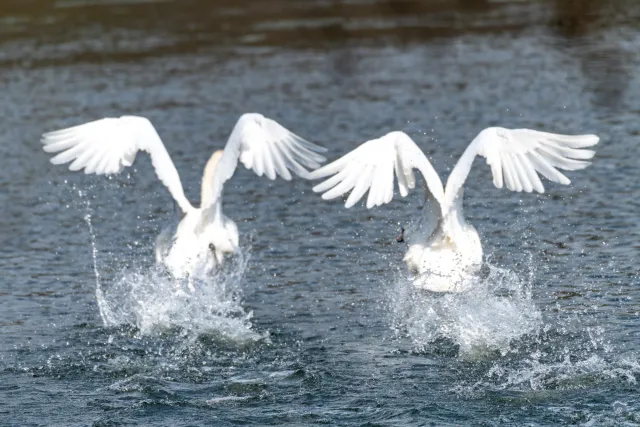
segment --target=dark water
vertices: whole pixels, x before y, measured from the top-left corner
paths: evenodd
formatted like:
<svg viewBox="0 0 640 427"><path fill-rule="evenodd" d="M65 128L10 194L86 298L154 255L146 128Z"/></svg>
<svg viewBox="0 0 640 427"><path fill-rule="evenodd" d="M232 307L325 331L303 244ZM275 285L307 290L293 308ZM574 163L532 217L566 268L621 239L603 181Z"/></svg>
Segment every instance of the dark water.
<svg viewBox="0 0 640 427"><path fill-rule="evenodd" d="M0 272L0 425L45 425L371 425L640 425L640 336L638 156L640 151L639 8L634 2L346 1L218 1L4 1L0 6ZM149 117L155 124L179 170L189 199L198 202L200 174L211 151L222 147L236 119L246 111L262 112L328 149L334 159L361 142L394 129L406 130L431 157L436 169L445 176L474 135L486 126L528 127L565 133L595 132L602 137L593 167L571 174L572 186L549 185L545 196L515 194L492 188L488 168L478 161L467 183L467 214L482 236L488 264L483 285L469 296L429 297L412 291L403 276L404 247L394 242L400 226L418 214L420 194L368 212L362 205L347 211L312 194L309 182L269 182L241 169L225 189L225 212L238 223L248 259L243 267L188 299L171 296L171 284L153 269L152 246L156 235L173 217L172 202L143 155L129 172L109 180L70 172L50 165L38 142L41 132L110 115L137 114Z"/></svg>

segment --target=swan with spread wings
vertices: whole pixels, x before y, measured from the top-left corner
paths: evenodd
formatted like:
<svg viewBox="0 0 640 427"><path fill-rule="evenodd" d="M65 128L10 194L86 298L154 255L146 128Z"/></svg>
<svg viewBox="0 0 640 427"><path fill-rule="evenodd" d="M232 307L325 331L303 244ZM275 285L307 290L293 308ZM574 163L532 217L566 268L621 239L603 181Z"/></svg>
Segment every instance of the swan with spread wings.
<svg viewBox="0 0 640 427"><path fill-rule="evenodd" d="M329 178L312 189L321 193L324 200L334 199L350 192L344 207L351 208L369 191L366 206L370 208L390 202L393 198L395 178L401 196L405 197L415 186L414 168L423 175L426 198L422 214L415 228L407 233L408 251L403 259L414 276L414 286L436 292L459 292L468 288L482 263L483 253L479 234L474 227L465 220L463 209L464 184L476 156L484 157L492 172L494 185L498 188L505 186L510 190L543 193L545 188L538 174L553 182L568 185L571 181L557 169L572 171L587 168L595 152L586 148L596 145L600 139L595 135L562 135L526 129L511 129L491 127L480 132L464 152L452 171L445 187L426 156L407 134L397 131L364 143L339 159L310 173L312 179ZM405 241L403 229L398 241Z"/></svg>
<svg viewBox="0 0 640 427"><path fill-rule="evenodd" d="M168 238L161 233L156 242L156 260L165 264L175 278L196 277L209 273L224 263L225 255L239 252L239 236L236 224L222 213L222 187L234 174L239 161L260 176L264 175L273 181L278 176L286 180L292 180L291 172L303 178L309 178L309 171L318 168L325 159L320 153L327 150L305 140L286 129L275 121L256 113L246 113L239 118L224 149L215 151L206 164L202 178L200 207L196 208L186 199L179 175L165 147L151 122L144 117L132 116L123 116L119 118L105 118L80 125L43 134L42 140L44 152L59 153L50 160L54 164L64 164L72 161L68 169L75 171L84 169L86 174L115 174L132 165L139 151L145 151L150 155L152 164L159 179L167 188L182 212L183 216L174 233L169 233Z"/></svg>

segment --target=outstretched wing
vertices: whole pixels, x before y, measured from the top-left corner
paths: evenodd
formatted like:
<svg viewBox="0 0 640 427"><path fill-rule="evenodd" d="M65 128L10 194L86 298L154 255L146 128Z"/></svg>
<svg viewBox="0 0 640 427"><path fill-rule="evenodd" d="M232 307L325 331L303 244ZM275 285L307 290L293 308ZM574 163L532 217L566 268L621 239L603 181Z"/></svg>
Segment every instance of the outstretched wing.
<svg viewBox="0 0 640 427"><path fill-rule="evenodd" d="M501 188L506 184L507 188L513 191L537 192L544 193L544 187L538 173L551 181L567 185L571 181L557 169L576 170L583 169L592 164L588 161L594 156L595 152L584 148L596 145L600 139L595 135L565 135L549 133L526 129L509 129L497 127L491 127L480 132L467 148L454 168L446 184L444 213L450 209L461 195L463 186L476 155L485 156L487 164L491 167L494 186Z"/></svg>
<svg viewBox="0 0 640 427"><path fill-rule="evenodd" d="M80 125L43 134L41 141L45 152L59 153L50 160L54 164L63 164L71 162L69 169L73 171L84 169L86 174L116 174L122 171L124 167L131 166L135 159L137 152L141 150L149 153L156 173L161 182L166 186L184 213L194 209L185 196L179 175L157 132L149 120L143 117L131 116L123 116L119 118L105 118Z"/></svg>
<svg viewBox="0 0 640 427"><path fill-rule="evenodd" d="M394 174L397 179L400 194L404 197L408 194L408 190L415 188L415 178L413 170L418 169L424 177L428 191L440 204L443 198L443 189L440 179L427 158L411 138L403 132L392 132L382 137L366 142L339 159L309 174L312 179L331 177L314 187L314 192L323 192L322 199L329 200L339 197L346 193L351 192L345 203L346 208L352 207L369 191L366 206L369 208L387 203L392 200L394 192Z"/></svg>
<svg viewBox="0 0 640 427"><path fill-rule="evenodd" d="M231 134L223 152L216 166L212 171L212 177L203 177L202 202L202 207L206 208L216 203L220 196L224 183L232 177L239 161L252 170L259 176L265 175L272 180L279 176L286 180L291 180L291 172L303 178L309 178L309 171L305 168L316 169L326 160L320 153L325 152L325 148L312 143L291 132L273 120L256 113L248 113L242 115L237 122Z"/></svg>

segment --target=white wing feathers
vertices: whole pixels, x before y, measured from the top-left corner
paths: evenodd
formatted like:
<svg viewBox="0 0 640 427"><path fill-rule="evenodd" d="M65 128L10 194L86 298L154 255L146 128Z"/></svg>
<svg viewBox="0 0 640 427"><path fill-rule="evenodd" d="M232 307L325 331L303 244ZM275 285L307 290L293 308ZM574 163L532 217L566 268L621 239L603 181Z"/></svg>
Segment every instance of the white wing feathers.
<svg viewBox="0 0 640 427"><path fill-rule="evenodd" d="M137 152L141 150L149 153L156 173L161 182L166 186L184 213L194 208L185 197L179 175L157 132L149 120L143 117L131 116L123 116L119 118L105 118L80 125L43 134L41 141L45 152L60 153L51 159L52 164L61 164L72 162L68 168L73 171L84 169L85 173L106 174L116 174L134 163Z"/></svg>
<svg viewBox="0 0 640 427"><path fill-rule="evenodd" d="M397 178L400 194L404 197L415 185L414 168L420 170L423 175L430 194L441 206L442 217L446 216L461 203L462 189L476 155L484 156L492 171L494 186L501 188L505 185L512 191L544 192L544 187L538 173L554 183L569 184L570 180L557 169L576 170L588 167L595 152L584 148L596 145L600 139L595 135L565 135L548 133L525 129L514 130L492 127L484 130L471 142L452 171L444 192L440 179L430 163L418 146L404 132L392 132L380 138L369 141L337 160L311 173L310 179L329 178L312 189L316 192L321 192L323 199L330 200L351 192L345 204L348 209L358 202L368 190L367 209L392 201L394 173Z"/></svg>
<svg viewBox="0 0 640 427"><path fill-rule="evenodd" d="M239 160L249 169L253 170L258 176L265 175L272 180L279 176L286 180L291 180L291 172L303 178L309 178L309 171L305 168L316 169L327 159L318 153L325 152L325 148L312 143L291 132L273 120L256 113L248 113L241 116L234 127L212 179L203 182L203 194L211 195L203 199L203 207L213 205L219 198L224 184L234 173Z"/></svg>
<svg viewBox="0 0 640 427"><path fill-rule="evenodd" d="M481 131L467 148L453 170L447 182L445 194L447 202L454 202L460 193L475 157L479 155L485 157L487 164L491 167L494 185L498 188L505 186L512 191L538 192L543 193L545 188L538 175L539 174L551 181L567 185L571 181L557 169L576 170L585 168L591 164L588 160L594 156L595 152L584 148L596 145L600 139L595 135L563 135L524 129L511 129L492 127Z"/></svg>
<svg viewBox="0 0 640 427"><path fill-rule="evenodd" d="M382 137L366 142L341 158L311 173L309 178L316 179L331 177L313 188L314 192L323 192L322 199L329 200L339 197L346 193L351 192L345 204L346 209L352 207L369 191L366 204L367 208L381 205L391 201L394 193L394 173L397 178L399 191L403 197L407 195L409 189L415 188L415 177L412 169L417 169L423 174L428 189L439 203L443 198L443 188L439 177L424 154L407 134L400 132L392 132Z"/></svg>

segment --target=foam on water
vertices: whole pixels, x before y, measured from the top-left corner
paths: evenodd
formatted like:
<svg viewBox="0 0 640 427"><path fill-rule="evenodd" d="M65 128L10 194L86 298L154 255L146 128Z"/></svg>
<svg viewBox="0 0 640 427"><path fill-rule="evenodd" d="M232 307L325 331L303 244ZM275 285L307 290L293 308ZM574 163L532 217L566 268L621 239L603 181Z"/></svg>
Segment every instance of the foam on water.
<svg viewBox="0 0 640 427"><path fill-rule="evenodd" d="M495 360L479 377L471 380L463 380L451 388L452 392L465 399L483 399L494 396L501 396L508 404L530 406L537 406L549 413L556 424L567 424L587 426L603 426L636 425L640 419L640 408L635 400L607 402L601 399L591 399L589 403L582 401L581 393L585 390L603 389L615 394L621 389L637 390L640 365L637 354L597 354L578 348L565 348L562 354L536 350L527 355L521 355L514 359L508 357ZM548 401L556 400L558 396L564 396L565 406L548 405ZM557 347L559 342L553 342L551 347ZM565 341L567 337L562 337L561 341ZM576 406L576 400L582 402ZM537 346L544 346L541 342Z"/></svg>
<svg viewBox="0 0 640 427"><path fill-rule="evenodd" d="M459 348L460 355L464 357L476 357L496 350L504 354L510 351L512 341L527 334L535 333L542 325L542 316L532 299L528 282L521 279L514 272L486 263L486 277L479 277L469 292L437 294L415 288L410 280L404 277L398 279L392 288L390 298L393 327L397 334L411 338L415 351L427 351L435 341L443 338L453 341Z"/></svg>
<svg viewBox="0 0 640 427"><path fill-rule="evenodd" d="M518 367L506 367L497 362L486 374L486 380L490 380L494 384L492 388L500 390L504 389L530 391L578 389L583 388L585 384L607 380L619 380L630 385L637 384L636 375L640 374L640 365L636 359L630 358L622 358L614 360L607 360L599 355L585 355L583 359L566 355L559 361L549 361L541 360L541 352L535 352L527 358L523 359Z"/></svg>

